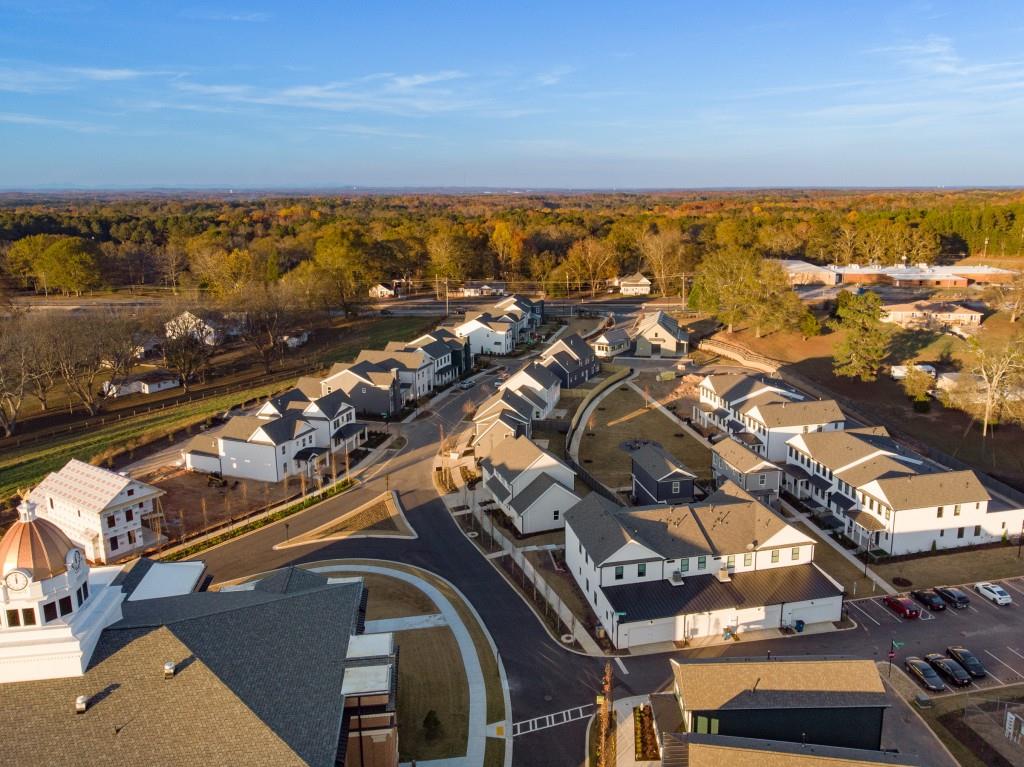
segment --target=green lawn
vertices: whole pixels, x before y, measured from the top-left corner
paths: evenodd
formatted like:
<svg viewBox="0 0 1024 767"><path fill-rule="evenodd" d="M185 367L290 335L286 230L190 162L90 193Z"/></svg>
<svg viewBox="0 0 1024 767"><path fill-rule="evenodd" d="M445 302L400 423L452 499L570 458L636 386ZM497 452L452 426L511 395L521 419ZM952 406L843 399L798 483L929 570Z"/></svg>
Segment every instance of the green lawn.
<svg viewBox="0 0 1024 767"><path fill-rule="evenodd" d="M897 562L882 564L872 567L876 572L891 583L893 578L901 577L910 581L914 588L921 588L942 585L971 583L984 580L996 580L1024 575L1024 559L1017 559L1018 548L1014 544L971 551L961 551L924 556Z"/></svg>

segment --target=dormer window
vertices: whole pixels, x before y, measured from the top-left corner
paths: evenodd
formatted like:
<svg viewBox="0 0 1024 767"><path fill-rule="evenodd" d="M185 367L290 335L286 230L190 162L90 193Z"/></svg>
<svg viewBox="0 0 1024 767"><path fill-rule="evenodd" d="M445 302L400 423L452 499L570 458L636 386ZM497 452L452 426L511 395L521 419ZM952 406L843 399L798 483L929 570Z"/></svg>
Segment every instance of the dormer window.
<svg viewBox="0 0 1024 767"><path fill-rule="evenodd" d="M127 496L133 496L134 494L134 490L133 488L129 488L126 492Z"/></svg>

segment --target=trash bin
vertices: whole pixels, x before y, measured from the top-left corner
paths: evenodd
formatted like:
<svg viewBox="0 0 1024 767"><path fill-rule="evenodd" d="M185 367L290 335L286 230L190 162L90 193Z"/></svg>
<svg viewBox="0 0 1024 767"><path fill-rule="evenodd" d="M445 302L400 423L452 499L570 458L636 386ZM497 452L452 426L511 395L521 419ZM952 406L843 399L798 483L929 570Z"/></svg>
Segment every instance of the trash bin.
<svg viewBox="0 0 1024 767"><path fill-rule="evenodd" d="M794 624L794 627L797 633L802 633L805 627L805 621L801 619L797 619Z"/></svg>

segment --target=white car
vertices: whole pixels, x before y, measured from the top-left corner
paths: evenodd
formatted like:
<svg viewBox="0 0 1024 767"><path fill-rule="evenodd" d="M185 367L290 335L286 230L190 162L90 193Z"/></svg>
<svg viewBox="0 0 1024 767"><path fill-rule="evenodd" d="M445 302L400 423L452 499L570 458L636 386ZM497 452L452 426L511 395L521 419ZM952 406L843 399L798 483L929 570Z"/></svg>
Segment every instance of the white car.
<svg viewBox="0 0 1024 767"><path fill-rule="evenodd" d="M974 588L977 593L998 605L1007 605L1012 603L1012 599L1008 592L999 585L988 582L978 582Z"/></svg>

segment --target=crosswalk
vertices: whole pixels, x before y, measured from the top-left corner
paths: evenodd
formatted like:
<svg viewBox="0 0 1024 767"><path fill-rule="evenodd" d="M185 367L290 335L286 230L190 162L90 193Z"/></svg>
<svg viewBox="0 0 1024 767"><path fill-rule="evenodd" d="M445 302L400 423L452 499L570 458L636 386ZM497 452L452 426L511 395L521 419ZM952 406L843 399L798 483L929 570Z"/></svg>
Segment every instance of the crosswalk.
<svg viewBox="0 0 1024 767"><path fill-rule="evenodd" d="M587 718L592 714L595 708L595 704L586 704L581 706L519 722L513 723L512 736L516 737Z"/></svg>

